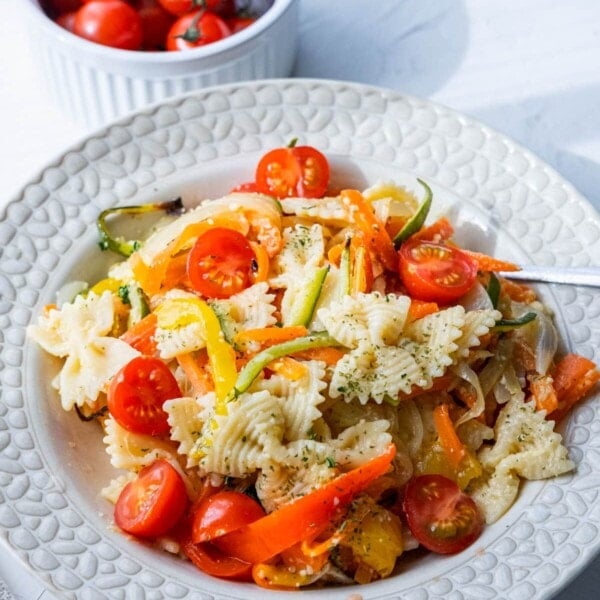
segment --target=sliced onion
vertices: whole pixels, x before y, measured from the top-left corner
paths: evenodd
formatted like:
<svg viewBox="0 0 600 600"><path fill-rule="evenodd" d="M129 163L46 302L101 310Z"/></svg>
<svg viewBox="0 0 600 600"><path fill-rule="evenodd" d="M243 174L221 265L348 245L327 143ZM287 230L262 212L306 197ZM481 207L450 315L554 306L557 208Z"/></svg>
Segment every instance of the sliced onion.
<svg viewBox="0 0 600 600"><path fill-rule="evenodd" d="M88 288L88 283L83 281L76 280L67 283L58 290L56 294L56 304L59 308L68 303L72 302L78 294L87 290Z"/></svg>
<svg viewBox="0 0 600 600"><path fill-rule="evenodd" d="M459 377L465 380L475 389L477 398L473 406L456 422L456 426L475 418L482 414L485 408L485 399L477 373L463 361L461 361L450 369Z"/></svg>
<svg viewBox="0 0 600 600"><path fill-rule="evenodd" d="M558 333L550 315L545 307L537 301L533 303L525 305L525 304L514 303L512 308L514 316L518 317L527 312L536 312L536 318L529 324L514 331L514 336L520 339L534 351L535 361L535 368L537 373L541 375L545 375L551 365L558 348Z"/></svg>
<svg viewBox="0 0 600 600"><path fill-rule="evenodd" d="M481 283L476 282L473 286L463 297L459 299L458 304L462 305L467 311L493 309L494 307L492 302L485 288Z"/></svg>

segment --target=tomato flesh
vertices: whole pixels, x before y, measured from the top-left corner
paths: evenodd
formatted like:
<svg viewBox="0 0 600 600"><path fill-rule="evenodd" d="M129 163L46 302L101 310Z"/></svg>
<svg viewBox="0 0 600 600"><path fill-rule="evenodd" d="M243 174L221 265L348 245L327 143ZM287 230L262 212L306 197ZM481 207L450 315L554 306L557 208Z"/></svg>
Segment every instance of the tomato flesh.
<svg viewBox="0 0 600 600"><path fill-rule="evenodd" d="M100 44L120 49L137 50L141 47L143 34L141 17L135 9L122 0L93 0L83 5L76 13L73 28L73 32L81 37Z"/></svg>
<svg viewBox="0 0 600 600"><path fill-rule="evenodd" d="M189 253L187 264L187 273L193 288L207 298L227 298L246 289L252 282L252 275L257 266L256 256L248 240L240 233L234 230L222 227L215 227L200 235Z"/></svg>
<svg viewBox="0 0 600 600"><path fill-rule="evenodd" d="M431 474L416 477L410 480L405 489L403 508L411 532L418 542L431 551L442 554L455 554L470 546L480 535L483 524L482 516L472 498L460 490L456 483L441 475Z"/></svg>
<svg viewBox="0 0 600 600"><path fill-rule="evenodd" d="M192 529L192 539L194 543L210 541L218 537L235 530L264 516L265 512L259 503L244 493L225 490L211 495L202 500L194 513Z"/></svg>
<svg viewBox="0 0 600 600"><path fill-rule="evenodd" d="M170 51L176 51L190 49L213 43L229 36L231 32L226 22L216 14L202 10L186 14L177 19L168 32L166 42L166 48Z"/></svg>
<svg viewBox="0 0 600 600"><path fill-rule="evenodd" d="M297 147L277 148L266 153L258 163L256 171L256 185L259 192L280 198L287 197L295 197L318 198L325 194L329 181L329 164L325 156L315 148L311 146L299 146Z"/></svg>
<svg viewBox="0 0 600 600"><path fill-rule="evenodd" d="M142 355L133 359L122 368L114 377L109 388L107 399L109 412L120 425L131 432L149 435L161 435L169 432L169 425L167 419L167 414L162 407L166 400L181 397L182 394L175 378L167 366L158 358Z"/></svg>
<svg viewBox="0 0 600 600"><path fill-rule="evenodd" d="M419 300L432 302L447 303L457 300L470 290L476 280L477 270L477 264L459 249L452 246L418 239L410 239L399 248L399 271L403 282L410 296Z"/></svg>
<svg viewBox="0 0 600 600"><path fill-rule="evenodd" d="M115 522L122 530L139 537L156 537L164 534L175 526L184 513L188 503L188 499L184 482L174 467L164 459L158 459L150 465L141 470L136 479L126 485L119 496L114 511Z"/></svg>

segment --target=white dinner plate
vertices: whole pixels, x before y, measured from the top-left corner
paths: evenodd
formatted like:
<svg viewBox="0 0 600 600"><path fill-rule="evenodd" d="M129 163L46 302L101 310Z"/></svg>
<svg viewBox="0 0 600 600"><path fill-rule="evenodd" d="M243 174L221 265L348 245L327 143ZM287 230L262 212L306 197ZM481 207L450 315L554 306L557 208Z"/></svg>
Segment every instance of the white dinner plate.
<svg viewBox="0 0 600 600"><path fill-rule="evenodd" d="M111 506L98 495L114 474L102 444L100 428L62 410L50 383L58 365L26 338L25 329L67 280L100 278L109 258L98 250L94 223L101 208L183 196L186 203L221 195L240 182L251 180L257 160L268 149L286 144L295 137L322 150L331 161L334 185L363 188L379 179L400 181L417 188L415 177L424 179L433 187L435 210L450 212L462 243L524 264L589 265L600 257L600 218L588 202L546 164L504 136L447 108L391 91L341 82L298 80L245 83L207 89L154 106L107 127L63 154L9 204L0 222L0 381L0 532L14 552L53 590L68 598L144 598L245 599L289 596L289 592L269 593L249 584L230 583L207 577L190 564L136 542L113 529ZM402 560L396 576L370 585L329 589L326 596L333 600L359 594L364 598L441 599L541 599L550 597L589 562L600 548L598 494L600 487L600 399L597 394L577 407L562 430L577 471L567 476L523 485L517 503L470 548L455 557L421 556ZM539 285L540 296L554 308L564 350L576 351L600 363L600 301L596 289ZM304 591L303 598L323 598L323 591Z"/></svg>

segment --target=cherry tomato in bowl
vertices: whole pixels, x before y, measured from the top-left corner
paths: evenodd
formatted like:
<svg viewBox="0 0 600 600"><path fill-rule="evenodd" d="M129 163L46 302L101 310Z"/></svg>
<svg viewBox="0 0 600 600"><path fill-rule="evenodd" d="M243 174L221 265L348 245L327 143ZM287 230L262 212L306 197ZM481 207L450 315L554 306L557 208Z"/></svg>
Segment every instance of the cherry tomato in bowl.
<svg viewBox="0 0 600 600"><path fill-rule="evenodd" d="M169 51L187 50L213 43L223 39L232 34L227 24L222 18L215 14L204 10L198 11L186 14L176 20L168 32L166 42L166 49Z"/></svg>
<svg viewBox="0 0 600 600"><path fill-rule="evenodd" d="M330 170L328 161L322 153L312 146L292 146L274 149L264 155L260 160L257 166L255 179L257 190L262 193L280 198L289 197L295 197L318 198L324 195L328 187Z"/></svg>
<svg viewBox="0 0 600 600"><path fill-rule="evenodd" d="M418 476L410 480L405 489L403 507L410 530L419 543L431 551L442 554L454 554L460 552L472 544L480 535L483 525L483 518L473 499L463 492L455 482L441 475L431 474Z"/></svg>
<svg viewBox="0 0 600 600"><path fill-rule="evenodd" d="M223 227L214 227L199 236L189 254L187 264L187 273L193 288L205 297L210 298L227 298L242 291L251 285L253 272L257 267L256 256L248 240L240 233L234 230Z"/></svg>
<svg viewBox="0 0 600 600"><path fill-rule="evenodd" d="M182 16L191 12L201 9L207 10L218 14L225 17L231 16L236 13L235 0L158 0L163 8L170 13L176 16Z"/></svg>
<svg viewBox="0 0 600 600"><path fill-rule="evenodd" d="M183 396L175 378L165 363L159 359L154 357L141 355L131 360L114 376L108 391L107 402L109 411L113 418L123 427L131 432L149 435L161 435L169 432L168 415L162 408L165 401Z"/></svg>
<svg viewBox="0 0 600 600"><path fill-rule="evenodd" d="M399 272L403 282L410 296L419 300L445 304L457 300L470 290L475 282L477 273L477 266L476 262L456 247L428 241L409 238L399 249Z"/></svg>
<svg viewBox="0 0 600 600"><path fill-rule="evenodd" d="M141 17L135 9L123 0L93 0L84 4L76 13L73 28L73 33L90 41L119 49L136 50L140 49L143 37Z"/></svg>
<svg viewBox="0 0 600 600"><path fill-rule="evenodd" d="M164 534L174 527L185 512L188 502L188 497L183 479L174 467L164 459L159 459L140 471L136 479L128 483L123 489L115 505L114 512L115 523L123 530L138 537L156 537Z"/></svg>

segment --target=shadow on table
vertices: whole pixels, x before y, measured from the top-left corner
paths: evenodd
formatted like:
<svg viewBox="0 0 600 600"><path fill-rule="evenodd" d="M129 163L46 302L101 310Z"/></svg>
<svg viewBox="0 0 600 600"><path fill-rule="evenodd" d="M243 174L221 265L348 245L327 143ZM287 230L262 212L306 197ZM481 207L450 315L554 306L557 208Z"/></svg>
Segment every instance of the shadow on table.
<svg viewBox="0 0 600 600"><path fill-rule="evenodd" d="M388 87L411 95L427 97L442 87L461 63L467 45L468 19L462 0L438 0L431 2L416 0L366 2L362 0L329 1L317 0L302 0L300 18L300 46L293 76L299 77L343 80ZM315 6L309 8L311 1Z"/></svg>
<svg viewBox="0 0 600 600"><path fill-rule="evenodd" d="M552 166L569 181L600 211L600 164L573 151L564 149L600 143L600 114L596 108L600 95L600 86L583 87L545 96L535 96L513 104L503 104L472 111L469 113L480 121L511 137L529 149Z"/></svg>

